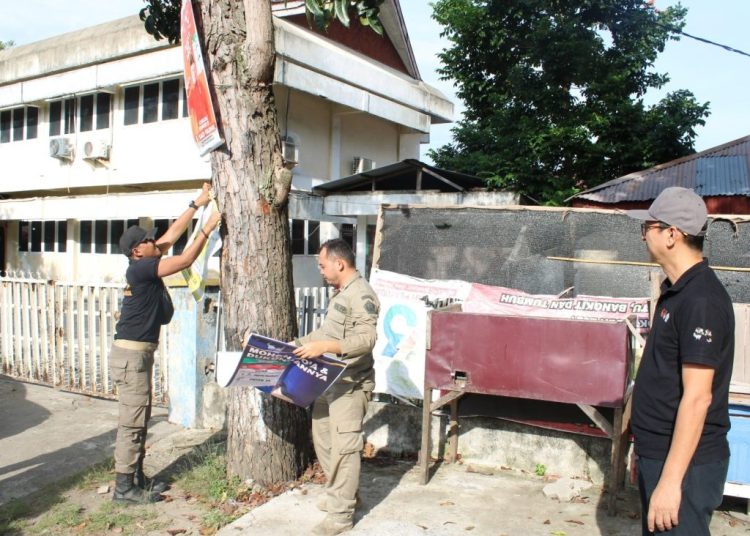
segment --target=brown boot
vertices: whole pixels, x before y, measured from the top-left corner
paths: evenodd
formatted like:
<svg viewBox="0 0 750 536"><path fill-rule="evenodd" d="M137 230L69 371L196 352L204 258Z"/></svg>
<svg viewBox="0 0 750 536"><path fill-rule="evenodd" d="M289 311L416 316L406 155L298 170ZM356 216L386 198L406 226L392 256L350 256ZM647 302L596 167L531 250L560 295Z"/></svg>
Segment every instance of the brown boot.
<svg viewBox="0 0 750 536"><path fill-rule="evenodd" d="M112 500L118 502L123 502L137 504L145 504L159 501L163 499L159 493L144 490L134 484L134 474L127 474L117 473L115 489L113 495Z"/></svg>
<svg viewBox="0 0 750 536"><path fill-rule="evenodd" d="M316 536L334 536L348 531L353 528L353 521L351 516L333 516L329 514L324 519L322 522L314 527L312 534Z"/></svg>

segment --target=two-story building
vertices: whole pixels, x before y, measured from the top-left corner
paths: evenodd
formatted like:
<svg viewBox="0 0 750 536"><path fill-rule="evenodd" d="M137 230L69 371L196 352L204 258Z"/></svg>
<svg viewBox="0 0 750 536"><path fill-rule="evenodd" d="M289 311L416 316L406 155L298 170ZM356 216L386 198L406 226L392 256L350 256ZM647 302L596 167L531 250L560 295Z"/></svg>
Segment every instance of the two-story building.
<svg viewBox="0 0 750 536"><path fill-rule="evenodd" d="M186 198L212 175L208 158L201 158L193 141L185 101L181 48L150 37L136 15L0 52L0 270L31 272L46 278L81 281L121 281L127 261L119 252L118 237L132 223L164 229L184 208ZM420 143L427 141L431 124L451 121L453 104L420 79L398 0L388 0L382 6L383 37L355 24L348 30L336 24L325 35L308 28L302 1L273 2L277 56L274 86L286 159L296 161L290 210L295 286L320 285L314 256L321 241L340 235L362 243L373 216L355 218L311 212L307 198L314 187L358 172L419 156ZM178 252L184 245L184 240L174 246Z"/></svg>

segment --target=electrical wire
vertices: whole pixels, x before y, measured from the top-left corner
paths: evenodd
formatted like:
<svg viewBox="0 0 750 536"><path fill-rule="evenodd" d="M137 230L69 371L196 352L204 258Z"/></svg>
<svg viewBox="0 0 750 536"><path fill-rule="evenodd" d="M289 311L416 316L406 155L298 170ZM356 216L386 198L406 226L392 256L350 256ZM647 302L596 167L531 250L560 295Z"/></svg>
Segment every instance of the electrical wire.
<svg viewBox="0 0 750 536"><path fill-rule="evenodd" d="M657 22L655 22L656 25L670 31L701 42L722 48L727 51L750 57L750 53L745 52L741 50L704 38L693 35L673 26L668 25Z"/></svg>

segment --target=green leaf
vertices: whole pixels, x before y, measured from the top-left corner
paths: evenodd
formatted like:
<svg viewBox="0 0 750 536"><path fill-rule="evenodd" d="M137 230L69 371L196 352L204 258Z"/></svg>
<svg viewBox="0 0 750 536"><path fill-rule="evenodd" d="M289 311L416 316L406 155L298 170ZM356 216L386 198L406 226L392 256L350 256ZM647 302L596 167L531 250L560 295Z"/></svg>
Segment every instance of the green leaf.
<svg viewBox="0 0 750 536"><path fill-rule="evenodd" d="M322 8L319 4L317 0L305 0L305 4L306 8L316 19L324 17L324 12Z"/></svg>
<svg viewBox="0 0 750 536"><path fill-rule="evenodd" d="M350 23L348 12L349 4L349 0L334 0L335 15L339 20L345 27L349 27Z"/></svg>

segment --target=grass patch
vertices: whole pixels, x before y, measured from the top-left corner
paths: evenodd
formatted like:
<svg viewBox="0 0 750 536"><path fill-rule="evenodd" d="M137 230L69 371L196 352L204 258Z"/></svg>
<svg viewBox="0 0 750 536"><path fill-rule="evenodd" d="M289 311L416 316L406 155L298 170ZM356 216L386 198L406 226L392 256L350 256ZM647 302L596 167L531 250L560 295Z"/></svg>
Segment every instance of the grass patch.
<svg viewBox="0 0 750 536"><path fill-rule="evenodd" d="M177 483L187 493L210 505L223 502L236 500L239 496L245 493L246 489L238 477L228 477L226 469L226 443L214 443L210 442L197 448L188 456L185 469L178 478Z"/></svg>
<svg viewBox="0 0 750 536"><path fill-rule="evenodd" d="M158 503L142 506L113 503L108 495L100 496L94 493L98 487L114 480L114 461L110 459L76 475L51 484L33 494L0 507L0 534L11 536L42 535L47 536L60 536L65 535L88 536L108 534L137 535L166 528L171 521L169 510ZM174 466L172 474L173 486L177 491L173 500L196 500L196 513L204 531L210 534L233 521L252 507L267 500L265 492L248 489L238 477L228 477L226 470L226 442L221 440L208 442L195 448Z"/></svg>

